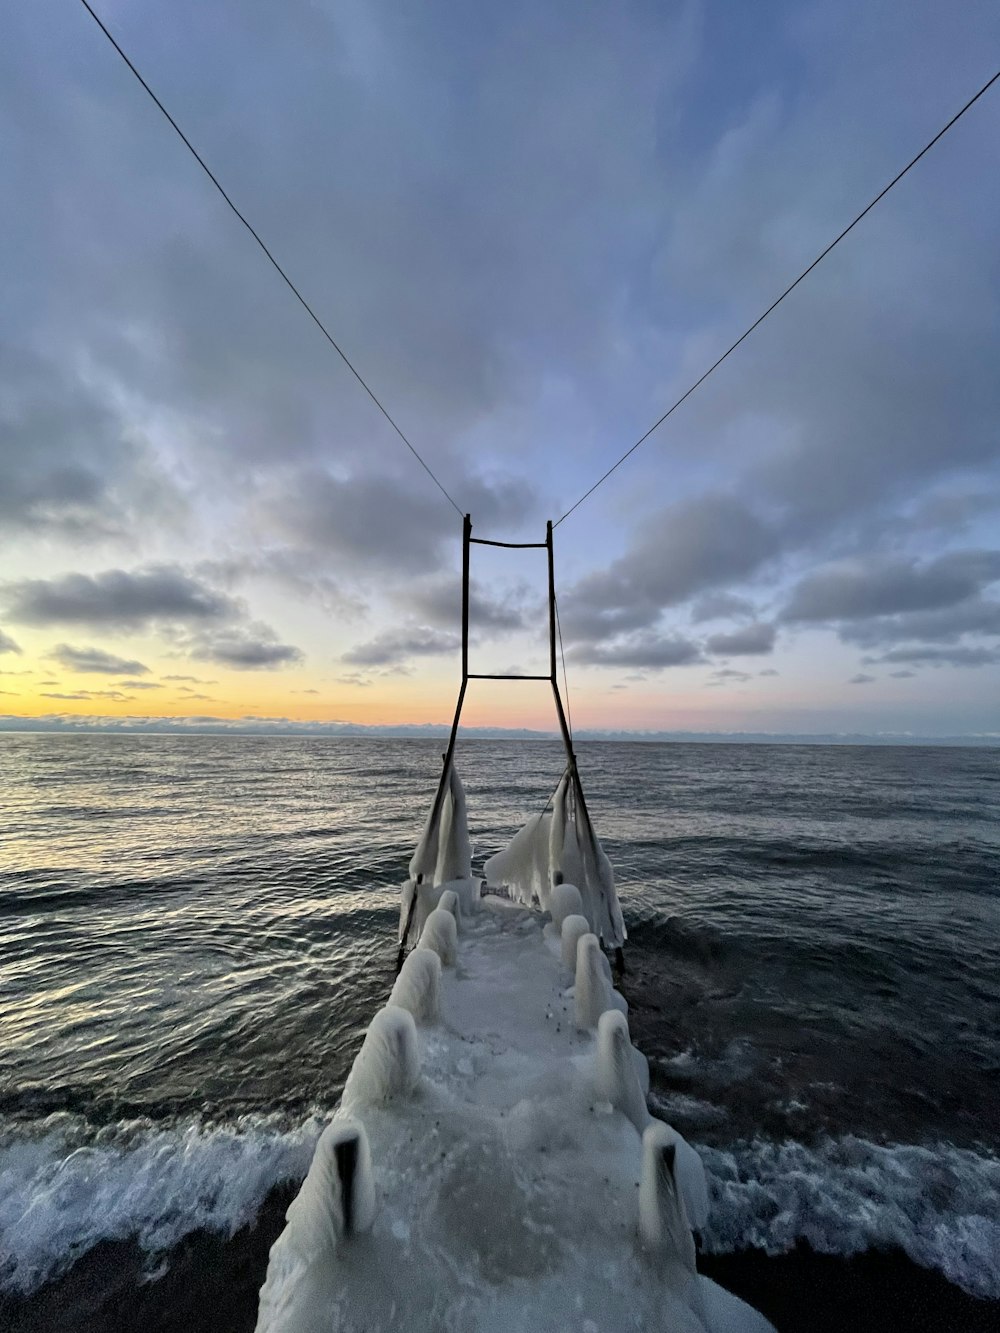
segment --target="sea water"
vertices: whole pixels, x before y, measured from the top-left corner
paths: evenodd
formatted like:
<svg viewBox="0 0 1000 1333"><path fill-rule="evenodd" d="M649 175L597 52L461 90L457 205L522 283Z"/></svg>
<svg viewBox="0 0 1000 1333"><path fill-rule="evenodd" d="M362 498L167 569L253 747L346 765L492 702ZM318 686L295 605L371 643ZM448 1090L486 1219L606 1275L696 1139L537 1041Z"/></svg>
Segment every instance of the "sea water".
<svg viewBox="0 0 1000 1333"><path fill-rule="evenodd" d="M137 1240L161 1275L182 1238L202 1229L228 1234L250 1221L275 1184L300 1180L371 1016L391 987L399 888L440 772L440 742L378 739L5 735L0 743L0 1287L11 1293L37 1292L101 1240ZM777 1253L802 1241L834 1255L893 1245L980 1298L1000 1299L1000 750L978 749L583 743L577 748L589 807L617 875L629 936L626 983L633 1039L651 1059L651 1107L698 1145L709 1173L713 1215L703 1243L710 1253L756 1246ZM563 765L556 743L467 741L458 748L477 866L507 842L519 823L545 805Z"/></svg>

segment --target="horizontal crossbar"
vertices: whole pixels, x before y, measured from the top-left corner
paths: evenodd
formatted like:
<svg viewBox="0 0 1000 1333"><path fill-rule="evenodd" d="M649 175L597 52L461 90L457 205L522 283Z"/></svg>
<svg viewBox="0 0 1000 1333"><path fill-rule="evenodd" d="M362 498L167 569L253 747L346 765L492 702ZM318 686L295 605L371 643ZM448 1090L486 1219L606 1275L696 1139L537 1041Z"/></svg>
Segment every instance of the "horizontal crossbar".
<svg viewBox="0 0 1000 1333"><path fill-rule="evenodd" d="M519 543L508 542L470 537L470 543L475 544L512 549L547 549L547 542Z"/></svg>
<svg viewBox="0 0 1000 1333"><path fill-rule="evenodd" d="M505 680L546 681L552 682L553 678L548 675L514 675L492 674L469 673L468 679Z"/></svg>

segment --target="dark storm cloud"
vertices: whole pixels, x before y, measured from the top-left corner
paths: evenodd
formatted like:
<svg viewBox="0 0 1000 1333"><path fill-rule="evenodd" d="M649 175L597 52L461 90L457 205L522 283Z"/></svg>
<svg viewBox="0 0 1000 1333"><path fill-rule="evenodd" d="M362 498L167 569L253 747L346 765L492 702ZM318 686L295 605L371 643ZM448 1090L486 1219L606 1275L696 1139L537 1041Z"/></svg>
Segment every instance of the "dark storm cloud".
<svg viewBox="0 0 1000 1333"><path fill-rule="evenodd" d="M704 660L699 645L677 634L662 634L646 631L620 638L608 643L582 643L573 647L566 655L577 665L629 667L656 670L670 667L696 664Z"/></svg>
<svg viewBox="0 0 1000 1333"><path fill-rule="evenodd" d="M785 621L816 622L859 619L949 607L964 601L1000 577L1000 551L974 550L951 553L923 563L911 558L877 557L864 562L855 561L819 570L803 579L795 588L781 616Z"/></svg>
<svg viewBox="0 0 1000 1333"><path fill-rule="evenodd" d="M458 635L428 626L416 626L400 630L388 630L376 636L368 642L357 645L342 655L342 661L359 666L380 666L401 663L414 656L429 656L455 653L462 645Z"/></svg>
<svg viewBox="0 0 1000 1333"><path fill-rule="evenodd" d="M53 648L49 655L53 659L69 670L82 673L95 673L119 676L136 676L148 674L150 669L139 661L120 657L94 647L78 648L66 643L60 643Z"/></svg>
<svg viewBox="0 0 1000 1333"><path fill-rule="evenodd" d="M227 620L239 614L241 608L233 599L213 589L175 565L150 566L133 571L113 569L94 575L70 574L47 580L24 580L7 586L8 614L16 622L35 625L74 624L113 630L138 630L154 622L192 623Z"/></svg>
<svg viewBox="0 0 1000 1333"><path fill-rule="evenodd" d="M300 665L304 660L304 655L299 648L279 641L277 634L269 626L256 622L246 625L201 632L190 643L190 656L197 660L213 661L236 670L269 670Z"/></svg>
<svg viewBox="0 0 1000 1333"><path fill-rule="evenodd" d="M563 631L576 640L598 641L622 632L654 626L662 612L709 588L748 578L779 548L775 534L737 498L718 492L666 508L643 522L628 552L600 573L589 575L570 588L563 601Z"/></svg>
<svg viewBox="0 0 1000 1333"><path fill-rule="evenodd" d="M0 629L0 653L12 653L21 654L22 650L15 640Z"/></svg>
<svg viewBox="0 0 1000 1333"><path fill-rule="evenodd" d="M747 625L731 632L712 635L706 640L706 648L711 652L721 655L749 655L770 653L774 648L776 633L775 626L764 621Z"/></svg>

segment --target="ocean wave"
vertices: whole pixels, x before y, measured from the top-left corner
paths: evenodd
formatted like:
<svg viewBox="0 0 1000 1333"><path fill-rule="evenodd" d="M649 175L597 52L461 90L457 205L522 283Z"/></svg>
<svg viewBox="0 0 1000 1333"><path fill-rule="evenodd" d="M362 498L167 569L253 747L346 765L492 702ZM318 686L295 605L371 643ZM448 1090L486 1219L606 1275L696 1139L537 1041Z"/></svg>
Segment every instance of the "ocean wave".
<svg viewBox="0 0 1000 1333"><path fill-rule="evenodd" d="M213 1124L193 1119L166 1127L145 1121L121 1122L95 1134L74 1116L53 1116L28 1136L9 1129L0 1143L0 1287L27 1295L68 1269L77 1258L101 1241L134 1238L149 1255L167 1251L192 1232L202 1229L230 1235L254 1219L269 1191L281 1182L303 1178L324 1120L315 1115L293 1127L276 1117L242 1117L230 1124Z"/></svg>
<svg viewBox="0 0 1000 1333"><path fill-rule="evenodd" d="M195 1230L229 1234L252 1221L273 1187L303 1178L326 1116L318 1112L296 1125L276 1116L243 1117L225 1125L192 1119L166 1126L144 1121L121 1122L96 1133L77 1117L57 1116L40 1123L32 1135L12 1125L0 1139L0 1287L27 1295L54 1278L100 1241L134 1238L150 1256L162 1255ZM1000 1300L1000 1158L945 1144L884 1146L849 1136L812 1145L756 1141L722 1148L699 1147L708 1174L712 1206L703 1246L714 1254L756 1247L775 1255L804 1242L821 1253L848 1256L867 1249L900 1248L916 1263L936 1270L974 1296Z"/></svg>
<svg viewBox="0 0 1000 1333"><path fill-rule="evenodd" d="M709 1252L722 1253L753 1247L774 1254L787 1252L803 1241L818 1252L846 1256L870 1249L900 1248L918 1265L936 1269L970 1294L985 1299L1000 1299L1000 1158L942 1143L925 1146L896 1144L883 1146L850 1135L811 1146L795 1142L754 1142L727 1149L699 1148L709 1175L712 1207L704 1242Z"/></svg>

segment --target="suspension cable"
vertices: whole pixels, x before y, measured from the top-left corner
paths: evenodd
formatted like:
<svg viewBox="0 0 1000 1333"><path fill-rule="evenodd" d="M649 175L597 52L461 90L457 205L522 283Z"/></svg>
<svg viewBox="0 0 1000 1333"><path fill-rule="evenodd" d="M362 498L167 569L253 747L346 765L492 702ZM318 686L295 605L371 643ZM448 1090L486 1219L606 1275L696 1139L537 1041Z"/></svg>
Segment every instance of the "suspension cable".
<svg viewBox="0 0 1000 1333"><path fill-rule="evenodd" d="M819 264L988 90L1000 77L999 69L871 201L744 332L600 478L552 525L556 528L567 518L614 473L731 354Z"/></svg>
<svg viewBox="0 0 1000 1333"><path fill-rule="evenodd" d="M210 168L91 5L88 0L80 0L84 7L205 173L228 206L245 228L312 320L406 447L459 515L464 515L462 510L363 378L248 220L238 208Z"/></svg>

